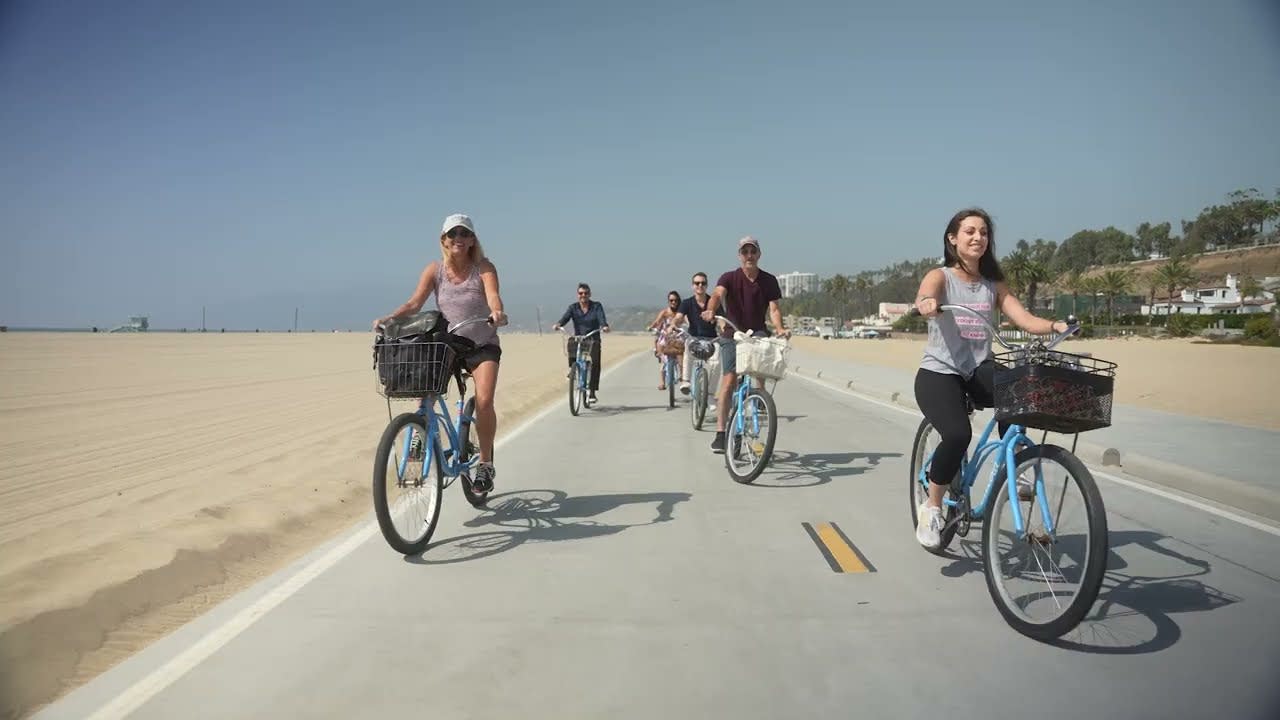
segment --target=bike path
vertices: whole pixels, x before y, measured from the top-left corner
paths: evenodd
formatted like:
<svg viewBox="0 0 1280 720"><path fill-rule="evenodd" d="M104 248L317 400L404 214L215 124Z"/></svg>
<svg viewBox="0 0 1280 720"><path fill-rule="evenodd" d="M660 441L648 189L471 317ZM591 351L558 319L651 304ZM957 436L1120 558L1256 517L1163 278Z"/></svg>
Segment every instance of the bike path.
<svg viewBox="0 0 1280 720"><path fill-rule="evenodd" d="M622 365L604 381L600 406L574 419L563 402L499 448L497 488L487 511L474 510L450 487L431 548L419 558L402 558L366 526L329 544L68 696L40 717L91 717L96 710L132 710L129 718L390 717L406 713L444 718L848 717L1075 718L1277 717L1271 666L1280 658L1280 538L1135 489L1101 483L1111 526L1110 568L1099 602L1083 626L1055 646L1028 640L1005 625L987 594L977 554L978 528L939 558L916 546L908 515L906 457L916 421L912 416L792 378L780 384L776 396L781 417L775 465L752 486L736 485L708 449L711 433L693 433L684 404L671 411L653 383L653 359L644 356ZM833 522L855 547L866 571L835 572L804 525L821 530Z"/></svg>

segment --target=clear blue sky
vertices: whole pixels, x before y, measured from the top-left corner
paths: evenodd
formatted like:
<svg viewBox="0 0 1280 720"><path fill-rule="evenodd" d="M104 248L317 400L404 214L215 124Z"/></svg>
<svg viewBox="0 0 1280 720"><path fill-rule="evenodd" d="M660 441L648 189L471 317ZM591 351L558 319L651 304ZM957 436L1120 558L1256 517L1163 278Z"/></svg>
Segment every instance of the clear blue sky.
<svg viewBox="0 0 1280 720"><path fill-rule="evenodd" d="M572 283L587 278L606 303L687 286L689 271L729 269L737 236L752 233L764 241L763 267L775 271L850 272L937 253L946 218L961 206L977 202L994 213L1002 250L1021 237L1060 240L1079 229L1189 218L1236 188L1255 186L1270 195L1280 183L1280 19L1274 0L1030 3L1018 1L867 3L536 3L516 2L422 3L9 1L0 6L0 325L107 326L142 311L159 327L197 327L205 304L213 327L287 327L300 303L306 327L363 326L407 297L422 265L437 255L439 222L450 211L470 212L515 304L572 301Z"/></svg>

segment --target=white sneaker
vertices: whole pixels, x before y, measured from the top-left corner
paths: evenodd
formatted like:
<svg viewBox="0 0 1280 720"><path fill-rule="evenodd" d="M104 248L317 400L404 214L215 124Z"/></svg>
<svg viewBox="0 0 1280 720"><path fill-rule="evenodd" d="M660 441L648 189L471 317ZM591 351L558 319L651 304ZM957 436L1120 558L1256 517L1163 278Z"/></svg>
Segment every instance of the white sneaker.
<svg viewBox="0 0 1280 720"><path fill-rule="evenodd" d="M918 542L926 548L931 550L939 548L941 544L941 532L944 526L942 511L937 507L924 504L918 506L918 517L916 535Z"/></svg>

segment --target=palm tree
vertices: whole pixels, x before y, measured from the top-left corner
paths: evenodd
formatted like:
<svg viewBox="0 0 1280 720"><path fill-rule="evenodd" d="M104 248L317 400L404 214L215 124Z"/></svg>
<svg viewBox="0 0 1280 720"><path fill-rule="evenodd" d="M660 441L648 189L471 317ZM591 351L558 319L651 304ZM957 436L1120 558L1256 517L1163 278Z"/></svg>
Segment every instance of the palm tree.
<svg viewBox="0 0 1280 720"><path fill-rule="evenodd" d="M1163 285L1158 269L1144 275L1142 280L1149 289L1148 304L1148 325L1152 324L1155 315L1154 302L1156 293Z"/></svg>
<svg viewBox="0 0 1280 720"><path fill-rule="evenodd" d="M1024 278L1027 289L1027 307L1034 313L1038 288L1040 284L1052 282L1053 274L1045 263L1030 259L1023 268Z"/></svg>
<svg viewBox="0 0 1280 720"><path fill-rule="evenodd" d="M848 297L852 287L848 277L842 274L838 274L823 281L823 290L835 300L837 318L843 328Z"/></svg>
<svg viewBox="0 0 1280 720"><path fill-rule="evenodd" d="M1027 272L1030 259L1026 252L1019 250L1005 257L1000 264L1005 274L1009 290L1016 296L1021 296L1027 285Z"/></svg>
<svg viewBox="0 0 1280 720"><path fill-rule="evenodd" d="M1099 290L1106 296L1108 312L1109 324L1114 326L1114 300L1116 296L1127 293L1133 281L1132 271L1128 269L1112 269L1104 272L1099 278Z"/></svg>
<svg viewBox="0 0 1280 720"><path fill-rule="evenodd" d="M1074 269L1058 277L1057 283L1061 291L1069 292L1072 296L1072 308L1071 313L1074 317L1078 315L1077 310L1078 297L1082 288L1082 276L1079 270Z"/></svg>
<svg viewBox="0 0 1280 720"><path fill-rule="evenodd" d="M1155 270L1155 274L1168 292L1168 300L1170 304L1167 314L1172 314L1172 304L1175 291L1179 288L1190 284L1195 281L1195 276L1190 267L1180 257L1169 260Z"/></svg>
<svg viewBox="0 0 1280 720"><path fill-rule="evenodd" d="M1089 322L1092 324L1096 322L1096 302L1097 296L1101 291L1101 287L1100 278L1094 276L1081 278L1077 284L1077 291L1090 299L1089 306Z"/></svg>

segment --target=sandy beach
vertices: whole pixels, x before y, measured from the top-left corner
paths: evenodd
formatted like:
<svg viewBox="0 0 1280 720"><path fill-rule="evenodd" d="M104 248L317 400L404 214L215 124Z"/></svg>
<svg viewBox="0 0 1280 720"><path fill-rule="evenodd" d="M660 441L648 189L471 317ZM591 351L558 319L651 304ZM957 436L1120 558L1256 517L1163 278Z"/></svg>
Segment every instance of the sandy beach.
<svg viewBox="0 0 1280 720"><path fill-rule="evenodd" d="M1272 430L1280 430L1280 408L1275 399L1280 386L1280 349L1234 345L1216 345L1193 339L1147 339L1135 337L1070 341L1060 348L1066 352L1085 353L1117 363L1116 402ZM850 339L832 340L804 337L794 338L796 348L859 363L910 370L918 367L925 341L923 335L898 335L882 340Z"/></svg>
<svg viewBox="0 0 1280 720"><path fill-rule="evenodd" d="M80 684L355 523L372 516L368 479L372 452L387 418L386 401L375 393L369 334L158 334L11 333L0 335L0 669L0 718L21 715ZM565 393L565 364L560 336L506 335L498 398L499 434ZM605 367L652 344L649 337L613 335L604 344ZM498 455L498 486L520 484L519 468L504 468ZM396 401L394 412L410 409L408 402ZM600 399L608 403L607 382Z"/></svg>

